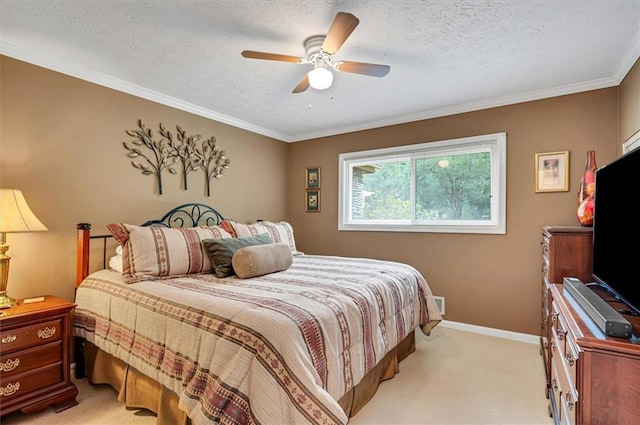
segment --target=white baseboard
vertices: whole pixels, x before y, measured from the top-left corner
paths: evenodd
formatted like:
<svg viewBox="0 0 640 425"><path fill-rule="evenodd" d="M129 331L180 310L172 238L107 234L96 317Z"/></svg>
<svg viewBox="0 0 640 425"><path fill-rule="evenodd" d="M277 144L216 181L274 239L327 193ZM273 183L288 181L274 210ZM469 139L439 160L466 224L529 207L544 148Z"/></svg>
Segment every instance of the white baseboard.
<svg viewBox="0 0 640 425"><path fill-rule="evenodd" d="M509 331L486 327L457 322L446 320L442 320L438 326L440 326L469 332L508 339L531 344L540 344L540 336Z"/></svg>

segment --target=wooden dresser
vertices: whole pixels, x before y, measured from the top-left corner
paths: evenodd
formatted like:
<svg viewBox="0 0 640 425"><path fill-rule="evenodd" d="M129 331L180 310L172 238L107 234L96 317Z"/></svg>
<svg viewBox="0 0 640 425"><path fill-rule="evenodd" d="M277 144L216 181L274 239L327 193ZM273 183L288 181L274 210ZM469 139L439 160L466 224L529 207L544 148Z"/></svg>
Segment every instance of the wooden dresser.
<svg viewBox="0 0 640 425"><path fill-rule="evenodd" d="M71 328L71 314L74 304L53 296L46 296L44 301L26 304L21 299L18 306L3 310L0 319L0 416L19 410L25 413L37 412L53 405L57 412L77 404L76 397L79 391L71 381L70 368Z"/></svg>
<svg viewBox="0 0 640 425"><path fill-rule="evenodd" d="M543 226L542 231L542 297L541 320L541 352L544 362L547 381L547 397L551 382L551 353L549 344L551 331L550 313L551 303L550 284L557 283L561 284L564 277L576 277L585 282L591 281L592 236L592 229L587 227L577 227Z"/></svg>
<svg viewBox="0 0 640 425"><path fill-rule="evenodd" d="M587 228L545 227L543 233L543 317L542 351L548 380L547 395L549 399L549 411L557 424L588 425L630 425L640 423L640 345L637 337L640 333L640 317L625 316L634 326L634 336L631 340L606 336L571 296L564 291L561 279L566 276L577 277L585 283L591 282L591 229ZM603 289L597 287L592 289L616 310L625 307Z"/></svg>

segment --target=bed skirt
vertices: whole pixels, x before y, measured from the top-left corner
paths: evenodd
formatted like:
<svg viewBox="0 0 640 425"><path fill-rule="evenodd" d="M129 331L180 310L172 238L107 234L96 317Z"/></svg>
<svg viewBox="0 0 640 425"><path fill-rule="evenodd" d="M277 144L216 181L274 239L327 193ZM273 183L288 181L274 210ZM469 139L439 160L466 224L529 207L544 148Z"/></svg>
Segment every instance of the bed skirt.
<svg viewBox="0 0 640 425"><path fill-rule="evenodd" d="M85 373L92 384L110 384L118 393L118 400L130 408L144 408L153 412L157 415L157 425L187 425L191 423L188 417L178 406L178 396L173 392L129 366L121 360L99 349L85 340L83 349L85 358ZM393 377L399 372L399 362L415 351L415 332L411 332L408 336L393 349L350 391L341 398L338 402L348 417L354 416L373 396L376 392L380 382Z"/></svg>

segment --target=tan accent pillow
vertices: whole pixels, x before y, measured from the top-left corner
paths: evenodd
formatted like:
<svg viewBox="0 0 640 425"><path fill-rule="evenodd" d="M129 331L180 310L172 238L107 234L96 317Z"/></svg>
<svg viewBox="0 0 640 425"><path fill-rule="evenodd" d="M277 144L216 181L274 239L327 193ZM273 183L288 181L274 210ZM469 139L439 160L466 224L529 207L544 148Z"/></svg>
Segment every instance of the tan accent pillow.
<svg viewBox="0 0 640 425"><path fill-rule="evenodd" d="M150 226L144 227L121 223L116 223L106 226L112 235L123 247L122 259L123 259L122 273L125 281L131 283L142 280L153 280L176 276L213 272L213 267L211 261L202 243L203 239L226 238L231 238L230 234L220 227L216 226L184 228L168 228L160 226Z"/></svg>
<svg viewBox="0 0 640 425"><path fill-rule="evenodd" d="M232 264L236 274L239 278L246 279L285 270L291 266L292 262L292 253L290 247L284 243L275 243L273 244L248 246L240 249L235 252L232 258Z"/></svg>
<svg viewBox="0 0 640 425"><path fill-rule="evenodd" d="M235 233L235 237L245 237L254 236L265 233L268 233L271 237L274 243L284 243L288 244L292 251L293 255L300 255L304 253L297 251L294 236L293 229L290 223L283 221L278 222L262 221L250 224L241 224L231 220L227 220L226 226L231 225L233 232L228 233Z"/></svg>

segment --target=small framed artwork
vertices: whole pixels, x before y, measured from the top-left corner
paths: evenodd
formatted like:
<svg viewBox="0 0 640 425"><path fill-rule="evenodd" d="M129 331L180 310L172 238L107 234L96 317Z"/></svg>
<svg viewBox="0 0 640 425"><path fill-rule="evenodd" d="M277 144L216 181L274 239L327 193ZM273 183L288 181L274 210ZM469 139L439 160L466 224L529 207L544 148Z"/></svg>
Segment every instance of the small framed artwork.
<svg viewBox="0 0 640 425"><path fill-rule="evenodd" d="M307 190L305 194L305 212L320 212L320 190Z"/></svg>
<svg viewBox="0 0 640 425"><path fill-rule="evenodd" d="M535 192L560 192L569 190L569 151L555 151L557 152L535 153Z"/></svg>
<svg viewBox="0 0 640 425"><path fill-rule="evenodd" d="M313 168L306 168L306 189L320 189L320 167L315 167Z"/></svg>

